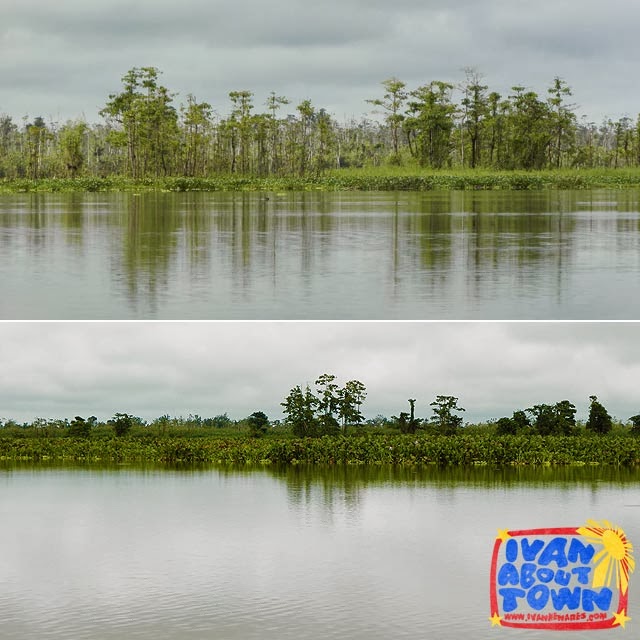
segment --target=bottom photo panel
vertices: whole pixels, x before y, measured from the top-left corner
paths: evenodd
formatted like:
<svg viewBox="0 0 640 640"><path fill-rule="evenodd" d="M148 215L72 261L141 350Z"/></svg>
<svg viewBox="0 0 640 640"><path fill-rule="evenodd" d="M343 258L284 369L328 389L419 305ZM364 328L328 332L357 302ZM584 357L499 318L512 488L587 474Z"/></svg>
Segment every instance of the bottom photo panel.
<svg viewBox="0 0 640 640"><path fill-rule="evenodd" d="M356 639L422 638L487 640L502 637L553 638L568 630L594 639L640 633L640 585L635 574L634 544L640 543L640 324L631 322L3 322L0 327L0 637L4 640Z"/></svg>

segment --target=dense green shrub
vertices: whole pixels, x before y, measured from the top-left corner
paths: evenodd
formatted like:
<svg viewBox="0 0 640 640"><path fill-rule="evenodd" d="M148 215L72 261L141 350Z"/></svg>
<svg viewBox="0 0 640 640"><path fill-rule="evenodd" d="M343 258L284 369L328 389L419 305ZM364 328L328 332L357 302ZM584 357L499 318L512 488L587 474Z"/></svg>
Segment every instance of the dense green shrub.
<svg viewBox="0 0 640 640"><path fill-rule="evenodd" d="M513 465L580 465L591 464L631 466L640 463L640 440L628 435L591 436L587 434L566 436L512 435L497 436L486 433L462 433L451 436L436 436L421 433L408 435L389 435L325 436L318 438L295 438L267 437L258 439L209 437L191 438L61 438L0 438L0 460L128 462L269 464L384 464L457 466L480 465L502 466Z"/></svg>

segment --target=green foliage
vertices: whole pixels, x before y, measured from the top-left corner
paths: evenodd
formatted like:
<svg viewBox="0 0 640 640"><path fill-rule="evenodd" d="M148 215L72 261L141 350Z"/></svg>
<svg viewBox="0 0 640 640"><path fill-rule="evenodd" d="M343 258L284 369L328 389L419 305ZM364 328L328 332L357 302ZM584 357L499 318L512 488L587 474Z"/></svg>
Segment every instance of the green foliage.
<svg viewBox="0 0 640 640"><path fill-rule="evenodd" d="M131 430L133 426L134 422L134 416L124 413L116 413L113 419L108 422L112 425L117 437L122 437L128 434Z"/></svg>
<svg viewBox="0 0 640 640"><path fill-rule="evenodd" d="M269 424L269 420L266 414L260 410L251 414L247 419L250 435L255 438L264 436L268 430Z"/></svg>
<svg viewBox="0 0 640 640"><path fill-rule="evenodd" d="M546 103L540 100L538 94L533 91L527 91L521 86L513 86L507 118L508 136L510 153L507 168L541 169L547 165L548 152L552 138L552 126L549 107Z"/></svg>
<svg viewBox="0 0 640 640"><path fill-rule="evenodd" d="M85 419L79 416L76 416L69 426L68 432L70 437L85 438L89 437L91 429L91 421L85 421Z"/></svg>
<svg viewBox="0 0 640 640"><path fill-rule="evenodd" d="M524 410L516 410L511 418L500 418L495 424L495 432L499 435L513 435L531 432L531 423Z"/></svg>
<svg viewBox="0 0 640 640"><path fill-rule="evenodd" d="M196 177L177 177L133 179L120 176L112 176L105 178L90 176L72 178L46 178L35 180L24 178L0 179L0 193L49 192L81 192L128 191L137 193L152 191L186 192L191 191L247 191L270 192L299 191L406 191L457 190L545 190L640 189L640 171L627 169L589 170L569 169L525 172L513 171L422 171L418 169L385 167L365 170L343 169L330 171L320 176L255 177L223 175L208 178Z"/></svg>
<svg viewBox="0 0 640 640"><path fill-rule="evenodd" d="M434 402L430 403L430 406L434 407L431 422L441 435L454 435L462 425L463 420L461 416L455 415L455 412L465 411L465 409L458 406L458 397L438 395Z"/></svg>
<svg viewBox="0 0 640 640"><path fill-rule="evenodd" d="M612 428L612 419L602 404L598 402L597 397L594 395L590 397L590 410L588 420L585 426L587 430L597 434L602 435L610 432Z"/></svg>
<svg viewBox="0 0 640 640"><path fill-rule="evenodd" d="M207 148L213 124L212 119L213 114L211 105L205 102L199 104L193 95L189 94L187 98L187 107L181 107L183 131L183 175L191 177L205 174L208 169L208 152Z"/></svg>
<svg viewBox="0 0 640 640"><path fill-rule="evenodd" d="M504 435L516 435L517 431L517 427L515 422L512 418L502 417L496 421L495 426L496 434L501 436Z"/></svg>
<svg viewBox="0 0 640 640"><path fill-rule="evenodd" d="M85 163L86 156L85 147L85 140L88 130L88 125L83 122L79 122L75 123L69 122L59 131L58 140L62 163L67 174L72 178L76 177L82 170Z"/></svg>
<svg viewBox="0 0 640 640"><path fill-rule="evenodd" d="M555 77L552 86L548 89L550 110L550 125L552 132L552 139L550 145L550 164L558 168L562 166L563 160L567 154L573 152L576 129L576 119L571 106L565 103L565 97L572 95L570 87L560 77Z"/></svg>
<svg viewBox="0 0 640 640"><path fill-rule="evenodd" d="M399 416L392 416L392 420L394 421L394 425L401 433L406 434L415 432L415 430L412 431L413 426L411 422L409 413L405 412L400 412Z"/></svg>
<svg viewBox="0 0 640 640"><path fill-rule="evenodd" d="M382 99L377 99L367 100L369 103L382 108L385 119L391 133L392 143L392 152L389 158L390 164L401 165L401 157L399 153L399 134L402 124L406 117L401 110L408 96L406 90L406 84L398 79L394 77L382 82L385 92Z"/></svg>
<svg viewBox="0 0 640 640"><path fill-rule="evenodd" d="M382 116L380 123L364 116L339 123L325 109L303 99L287 117L279 117L279 110L291 100L271 91L263 113L256 113L251 90L230 91L229 115L214 117L214 107L188 93L185 104L174 107L174 94L160 83L160 71L155 67L133 67L123 76L120 90L109 95L101 114L105 123L90 125L80 122L46 123L40 116L18 127L9 116L0 114L0 179L25 180L17 190L79 189L78 183L36 183L31 182L83 176L99 182L85 184L93 190L117 188L118 179L174 178L158 188L173 190L241 188L264 189L263 177L283 181L276 189L355 188L365 189L506 188L589 188L593 175L531 176L528 172L566 167L582 169L634 169L640 166L640 118L605 119L601 124L577 120L568 101L572 91L564 80L555 76L544 97L517 84L509 96L502 96L481 82L481 74L466 68L459 103L454 102L454 83L435 80L411 90L395 76L382 82L382 97L368 100ZM401 166L407 169L406 175L372 179L348 175L322 180L330 170L349 168L394 170ZM417 169L467 168L484 170L476 176L432 176L420 171L418 180L411 172ZM517 171L518 176L486 175L490 169ZM609 186L619 186L616 179L607 180ZM619 184L628 184L628 177L622 176Z"/></svg>
<svg viewBox="0 0 640 640"><path fill-rule="evenodd" d="M415 418L415 399L409 399L408 401L410 405L410 413L404 412L400 412L399 416L392 416L392 423L401 433L410 434L415 433L421 425L421 420Z"/></svg>
<svg viewBox="0 0 640 640"><path fill-rule="evenodd" d="M639 436L640 434L640 414L633 416L629 418L632 424L630 431L631 434L635 436Z"/></svg>
<svg viewBox="0 0 640 640"><path fill-rule="evenodd" d="M352 380L347 382L343 388L338 390L338 414L342 422L344 432L348 425L360 425L363 421L363 417L360 411L360 408L366 397L366 389L363 383L357 380Z"/></svg>
<svg viewBox="0 0 640 640"><path fill-rule="evenodd" d="M408 139L410 152L417 160L421 167L441 168L447 165L449 161L451 148L451 136L454 126L455 105L451 101L451 92L454 85L439 81L434 81L427 85L420 87L411 93L413 100L409 101L409 114L404 124Z"/></svg>
<svg viewBox="0 0 640 640"><path fill-rule="evenodd" d="M342 389L334 382L335 376L328 374L323 374L315 382L319 395L315 395L307 385L304 391L299 385L293 388L282 404L287 423L291 425L294 435L301 437L329 435L335 432L341 420L343 433L349 425L360 425L363 421L363 417L360 411L361 406L366 397L366 388L360 381L354 380L348 381Z"/></svg>
<svg viewBox="0 0 640 640"><path fill-rule="evenodd" d="M486 93L488 86L480 84L480 75L472 68L466 70L466 80L463 86L463 92L464 96L461 102L463 109L463 126L460 131L461 139L466 131L469 141L469 165L472 169L477 167L481 162L483 146L482 142L485 136L486 122L489 115L489 102ZM461 145L463 155L461 159L461 165L465 164L464 158L465 142L462 138Z"/></svg>
<svg viewBox="0 0 640 640"><path fill-rule="evenodd" d="M575 419L576 407L566 399L553 405L542 404L533 406L525 411L532 416L532 428L535 433L542 436L555 435L571 435L575 430L576 424Z"/></svg>
<svg viewBox="0 0 640 640"><path fill-rule="evenodd" d="M218 415L212 418L208 418L203 420L203 426L212 426L218 428L227 428L231 426L233 422L228 416L226 412L224 414Z"/></svg>
<svg viewBox="0 0 640 640"><path fill-rule="evenodd" d="M400 435L387 434L309 438L266 437L257 439L245 438L120 438L0 438L0 460L67 461L92 462L127 462L247 464L402 465L437 465L442 467L480 465L494 466L593 465L637 466L640 462L640 439L624 435L590 436L548 436L496 435L466 432L450 436L432 436L424 434Z"/></svg>
<svg viewBox="0 0 640 640"><path fill-rule="evenodd" d="M115 147L125 147L128 160L128 174L135 178L151 175L169 175L174 172L172 164L178 140L178 121L176 109L171 105L172 96L167 88L158 84L159 69L152 67L134 68L122 77L123 91L118 94L110 94L108 103L100 113L118 128L111 133L110 141Z"/></svg>
<svg viewBox="0 0 640 640"><path fill-rule="evenodd" d="M315 410L318 404L318 399L313 395L308 385L303 392L299 384L290 391L290 393L281 405L287 421L291 426L294 435L301 437L305 437L318 435L319 428L316 418Z"/></svg>
<svg viewBox="0 0 640 640"><path fill-rule="evenodd" d="M339 386L334 382L337 376L329 374L323 374L316 380L315 384L318 391L318 409L321 414L331 416L337 411L339 400Z"/></svg>

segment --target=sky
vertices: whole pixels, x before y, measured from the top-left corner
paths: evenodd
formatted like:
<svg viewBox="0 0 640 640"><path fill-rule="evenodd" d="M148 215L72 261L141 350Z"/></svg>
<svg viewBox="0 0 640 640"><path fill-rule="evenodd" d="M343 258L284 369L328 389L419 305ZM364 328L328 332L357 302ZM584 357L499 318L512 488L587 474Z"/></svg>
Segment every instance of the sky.
<svg viewBox="0 0 640 640"><path fill-rule="evenodd" d="M511 415L513 411L542 403L551 404L568 398L578 409L578 418L587 418L590 395L597 395L610 414L624 420L640 412L640 323L358 322L0 322L0 418L30 421L37 417L58 418L95 415L103 421L122 411L150 420L162 415L210 417L224 413L237 420L259 410L275 420L282 417L280 404L294 386L312 384L323 373L335 374L340 385L354 379L362 381L368 392L362 410L366 418L408 411L408 398L416 398L416 416L431 416L430 404L438 394L458 397L466 421L474 422Z"/></svg>
<svg viewBox="0 0 640 640"><path fill-rule="evenodd" d="M228 92L247 89L255 93L256 111L261 111L271 90L290 99L289 113L305 98L332 114L341 122L370 113L373 107L364 101L382 96L381 81L395 75L413 89L437 79L459 84L464 78L463 68L474 67L491 89L506 94L517 83L544 94L556 75L572 86L577 115L599 123L603 117L636 116L640 110L640 84L635 82L640 55L636 37L640 20L640 3L620 0L536 0L326 0L317 3L304 0L136 0L0 0L0 112L16 118L42 116L48 121L60 122L81 117L96 123L110 93L118 93L122 76L132 67L155 66L163 72L161 80L184 103L188 92L211 104L220 116L229 113Z"/></svg>

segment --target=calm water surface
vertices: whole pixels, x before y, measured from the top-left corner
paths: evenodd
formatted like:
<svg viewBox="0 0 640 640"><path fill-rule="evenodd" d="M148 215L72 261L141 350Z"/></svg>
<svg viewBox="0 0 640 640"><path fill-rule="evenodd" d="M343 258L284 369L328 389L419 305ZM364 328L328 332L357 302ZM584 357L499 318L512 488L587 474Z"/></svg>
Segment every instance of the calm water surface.
<svg viewBox="0 0 640 640"><path fill-rule="evenodd" d="M0 637L4 640L77 639L108 640L134 638L154 640L223 639L386 639L393 638L487 639L505 636L543 639L568 637L560 633L492 629L489 622L488 575L492 546L498 529L582 525L588 518L608 519L624 528L631 541L640 542L640 484L634 472L588 469L527 472L479 470L448 472L358 468L237 471L214 469L167 471L136 469L42 469L0 466ZM635 637L640 620L640 591L632 576L629 609L632 619L625 631L575 632L571 638Z"/></svg>
<svg viewBox="0 0 640 640"><path fill-rule="evenodd" d="M640 319L640 191L570 192L293 193L18 194L0 196L0 318L37 319L399 319Z"/></svg>

